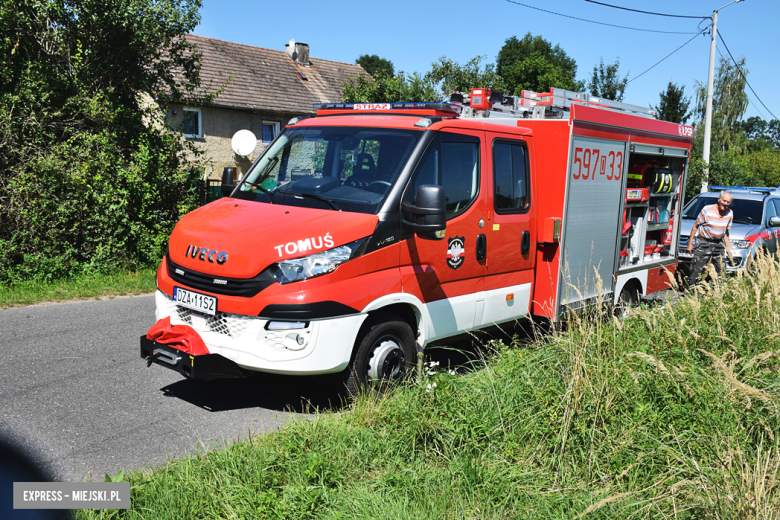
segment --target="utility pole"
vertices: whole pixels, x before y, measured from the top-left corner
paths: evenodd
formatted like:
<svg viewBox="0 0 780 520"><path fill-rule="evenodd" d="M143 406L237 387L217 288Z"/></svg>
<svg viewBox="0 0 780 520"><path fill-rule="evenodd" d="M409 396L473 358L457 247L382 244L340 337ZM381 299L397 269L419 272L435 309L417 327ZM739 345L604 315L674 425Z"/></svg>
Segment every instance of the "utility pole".
<svg viewBox="0 0 780 520"><path fill-rule="evenodd" d="M717 33L717 25L718 11L734 3L737 3L744 0L735 0L713 11L712 17L711 38L707 89L706 100L705 123L703 150L703 160L705 164L701 189L702 194L707 192L707 187L709 183L709 170L711 139L712 113L714 82L714 69Z"/></svg>

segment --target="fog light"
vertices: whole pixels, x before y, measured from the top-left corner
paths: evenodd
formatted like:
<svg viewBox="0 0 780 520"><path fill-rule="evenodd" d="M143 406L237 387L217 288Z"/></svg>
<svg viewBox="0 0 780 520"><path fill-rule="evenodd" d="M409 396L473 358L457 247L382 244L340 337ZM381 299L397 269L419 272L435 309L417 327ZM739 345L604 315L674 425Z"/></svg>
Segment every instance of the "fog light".
<svg viewBox="0 0 780 520"><path fill-rule="evenodd" d="M298 351L306 348L310 341L310 331L300 332L301 333L293 332L289 332L284 335L283 343L285 348L292 351Z"/></svg>

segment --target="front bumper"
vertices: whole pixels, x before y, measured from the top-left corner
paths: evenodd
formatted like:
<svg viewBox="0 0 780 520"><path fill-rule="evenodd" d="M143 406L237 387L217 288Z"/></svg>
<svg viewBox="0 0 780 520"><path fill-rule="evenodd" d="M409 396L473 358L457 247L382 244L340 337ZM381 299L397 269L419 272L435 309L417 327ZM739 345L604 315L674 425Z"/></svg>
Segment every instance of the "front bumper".
<svg viewBox="0 0 780 520"><path fill-rule="evenodd" d="M729 259L727 255L724 255L723 260L725 268L727 273L734 273L738 271L744 270L748 263L748 259L752 257L754 253L754 247L743 249L736 249L732 248L733 264ZM679 265L687 272L689 272L692 259L692 254L686 257L687 239L685 245L681 240L680 245L681 252L678 255Z"/></svg>
<svg viewBox="0 0 780 520"><path fill-rule="evenodd" d="M326 319L308 320L304 328L287 330L268 330L267 326L270 320L258 317L218 312L213 316L205 316L176 305L171 297L158 290L156 294L156 320L170 316L172 325L183 324L192 327L200 336L211 354L217 354L245 370L294 375L312 375L339 372L345 369L349 363L354 345L361 326L368 314L357 314Z"/></svg>
<svg viewBox="0 0 780 520"><path fill-rule="evenodd" d="M242 368L232 361L218 354L211 354L196 356L169 346L149 339L145 336L141 336L140 343L141 357L146 360L149 365L154 364L173 370L188 378L204 380L222 378L240 378L248 376L251 372Z"/></svg>

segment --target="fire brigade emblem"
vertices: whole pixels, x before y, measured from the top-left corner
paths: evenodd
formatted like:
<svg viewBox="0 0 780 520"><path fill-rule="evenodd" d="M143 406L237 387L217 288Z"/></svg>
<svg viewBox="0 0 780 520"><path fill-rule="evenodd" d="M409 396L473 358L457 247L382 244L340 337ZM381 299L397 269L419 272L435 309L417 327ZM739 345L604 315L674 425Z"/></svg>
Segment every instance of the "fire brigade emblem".
<svg viewBox="0 0 780 520"><path fill-rule="evenodd" d="M456 237L448 238L447 265L453 269L457 269L463 265L465 258L464 237L454 236Z"/></svg>

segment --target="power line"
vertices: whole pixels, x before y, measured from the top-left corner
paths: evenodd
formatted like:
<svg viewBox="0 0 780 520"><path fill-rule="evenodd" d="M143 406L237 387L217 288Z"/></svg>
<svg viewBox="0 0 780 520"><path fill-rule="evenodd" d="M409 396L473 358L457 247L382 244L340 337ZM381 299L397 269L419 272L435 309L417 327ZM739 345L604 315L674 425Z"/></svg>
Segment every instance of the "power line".
<svg viewBox="0 0 780 520"><path fill-rule="evenodd" d="M764 108L771 114L774 119L778 119L769 109L763 102L752 87L748 81L746 76L743 72L741 68L734 58L720 32L718 30L718 36L726 49L732 61L735 65L737 69L747 85Z"/></svg>
<svg viewBox="0 0 780 520"><path fill-rule="evenodd" d="M685 32L661 31L660 30L644 29L628 27L590 20L576 17L555 12L524 4L513 0L506 0L507 2L543 12L573 19L590 23L636 31L656 33L667 34L697 34L699 33Z"/></svg>
<svg viewBox="0 0 780 520"><path fill-rule="evenodd" d="M623 10L645 14L668 17L685 18L699 19L710 18L710 16L689 16L668 14L658 13L639 10L598 2L594 0L586 0L584 1L604 6Z"/></svg>
<svg viewBox="0 0 780 520"><path fill-rule="evenodd" d="M670 53L640 74L632 79L628 82L629 84L651 70L659 64L684 47L698 36L700 35L709 29L709 27L705 27L705 28L690 39L682 45Z"/></svg>

